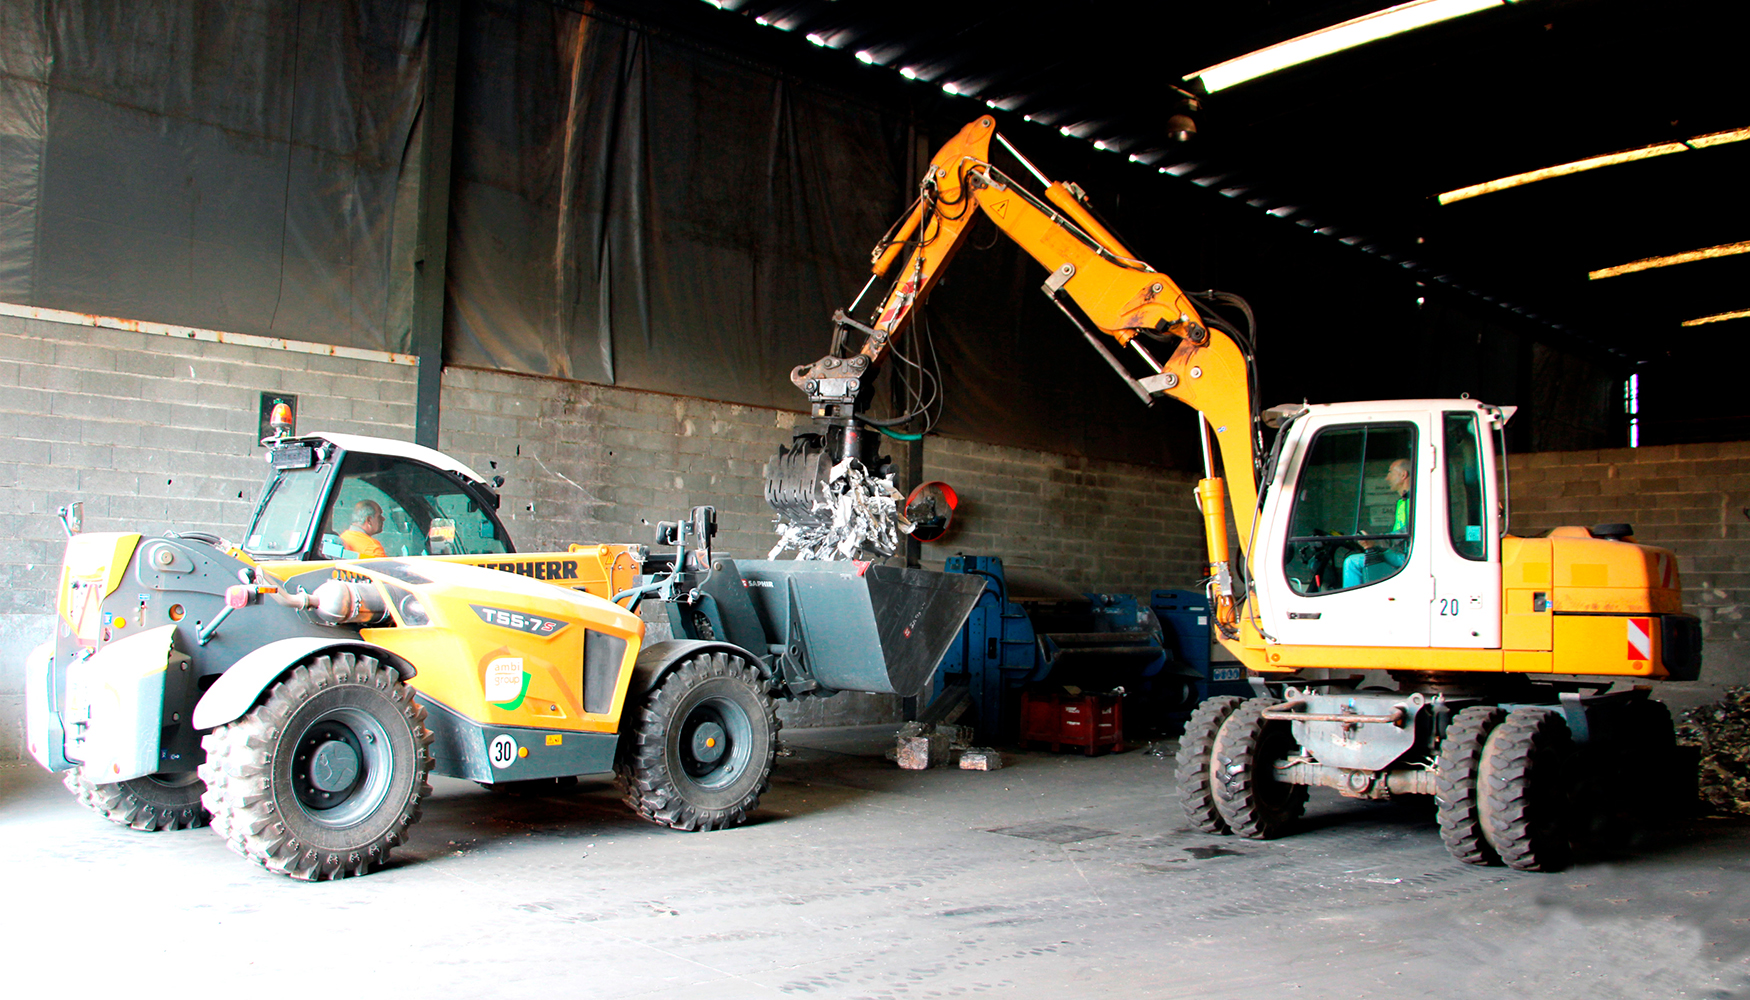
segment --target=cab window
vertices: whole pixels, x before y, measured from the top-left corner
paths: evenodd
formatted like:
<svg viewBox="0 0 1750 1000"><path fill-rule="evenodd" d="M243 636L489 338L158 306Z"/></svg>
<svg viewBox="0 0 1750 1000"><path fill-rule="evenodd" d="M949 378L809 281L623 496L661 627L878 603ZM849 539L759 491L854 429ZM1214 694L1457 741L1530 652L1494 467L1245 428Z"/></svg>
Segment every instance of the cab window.
<svg viewBox="0 0 1750 1000"><path fill-rule="evenodd" d="M339 481L330 503L320 549L321 558L358 558L363 527L354 524L356 516L374 509L381 511L380 530L371 536L386 556L457 555L511 552L502 529L473 496L455 480L427 466L402 458L352 453L343 460Z"/></svg>
<svg viewBox="0 0 1750 1000"><path fill-rule="evenodd" d="M1315 435L1296 485L1284 562L1287 579L1296 592L1310 595L1350 590L1394 577L1406 563L1413 544L1416 426L1409 424L1368 424L1327 428Z"/></svg>
<svg viewBox="0 0 1750 1000"><path fill-rule="evenodd" d="M301 556L309 534L310 520L317 506L331 470L324 465L312 468L280 471L269 484L252 532L245 540L243 548L256 557Z"/></svg>
<svg viewBox="0 0 1750 1000"><path fill-rule="evenodd" d="M1480 561L1487 558L1484 524L1485 501L1476 413L1446 413L1443 422L1448 503L1447 515L1449 535L1454 551L1466 560Z"/></svg>

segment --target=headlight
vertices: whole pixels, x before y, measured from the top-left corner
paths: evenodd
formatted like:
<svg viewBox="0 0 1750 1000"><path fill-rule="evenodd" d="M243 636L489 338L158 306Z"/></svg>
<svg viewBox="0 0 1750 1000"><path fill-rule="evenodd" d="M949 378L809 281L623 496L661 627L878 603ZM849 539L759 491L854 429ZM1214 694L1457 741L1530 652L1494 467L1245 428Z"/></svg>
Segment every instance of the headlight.
<svg viewBox="0 0 1750 1000"><path fill-rule="evenodd" d="M389 594L400 625L407 627L414 627L431 625L431 617L425 606L422 596L416 592L387 580L380 581Z"/></svg>

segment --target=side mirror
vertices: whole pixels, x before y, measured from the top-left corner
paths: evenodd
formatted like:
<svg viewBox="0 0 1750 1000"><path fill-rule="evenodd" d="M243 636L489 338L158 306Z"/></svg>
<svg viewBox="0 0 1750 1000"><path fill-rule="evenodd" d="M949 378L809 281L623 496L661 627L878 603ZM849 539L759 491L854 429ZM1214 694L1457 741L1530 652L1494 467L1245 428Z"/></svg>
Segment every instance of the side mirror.
<svg viewBox="0 0 1750 1000"><path fill-rule="evenodd" d="M75 501L69 505L58 509L57 513L62 523L66 534L70 537L81 532L83 525L83 501Z"/></svg>

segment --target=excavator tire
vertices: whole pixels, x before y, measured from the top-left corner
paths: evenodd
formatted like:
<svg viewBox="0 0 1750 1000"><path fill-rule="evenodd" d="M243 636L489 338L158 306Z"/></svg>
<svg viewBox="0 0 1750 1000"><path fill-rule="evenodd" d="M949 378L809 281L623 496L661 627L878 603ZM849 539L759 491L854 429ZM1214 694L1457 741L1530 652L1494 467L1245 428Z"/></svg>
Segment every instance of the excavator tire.
<svg viewBox="0 0 1750 1000"><path fill-rule="evenodd" d="M1296 749L1290 722L1263 719L1262 713L1280 702L1268 696L1246 700L1223 722L1215 738L1213 749L1216 803L1220 815L1234 834L1251 839L1272 839L1282 835L1303 814L1309 793L1307 787L1276 781L1273 764Z"/></svg>
<svg viewBox="0 0 1750 1000"><path fill-rule="evenodd" d="M1684 812L1684 794L1693 794L1693 785L1686 787L1678 768L1676 743L1670 712L1662 703L1646 698L1612 706L1593 717L1592 739L1576 753L1575 780L1575 836L1579 842L1608 851L1625 847Z"/></svg>
<svg viewBox="0 0 1750 1000"><path fill-rule="evenodd" d="M644 819L682 831L716 830L741 824L769 786L780 723L765 681L743 658L721 652L700 653L663 676L648 694L644 704L629 716L630 725L620 741L615 776L626 803Z"/></svg>
<svg viewBox="0 0 1750 1000"><path fill-rule="evenodd" d="M1558 713L1541 707L1523 707L1512 710L1486 739L1478 768L1479 811L1486 839L1506 865L1520 871L1558 871L1571 860L1569 765L1573 746L1566 723Z"/></svg>
<svg viewBox="0 0 1750 1000"><path fill-rule="evenodd" d="M1223 723L1244 701L1235 695L1208 698L1192 712L1181 737L1177 756L1176 777L1182 806L1193 829L1200 832L1219 835L1231 832L1217 808L1215 782L1212 772L1216 736Z"/></svg>
<svg viewBox="0 0 1750 1000"><path fill-rule="evenodd" d="M63 782L79 802L113 822L144 832L169 831L207 826L209 815L201 804L203 785L194 773L156 774L121 782L100 784L89 781L80 767L64 773Z"/></svg>
<svg viewBox="0 0 1750 1000"><path fill-rule="evenodd" d="M272 871L304 882L361 875L381 866L421 816L423 800L430 795L431 735L424 727L425 714L395 670L368 656L342 653L318 655L292 669L252 711L234 723L217 728L203 740L210 779L204 799L229 847Z"/></svg>
<svg viewBox="0 0 1750 1000"><path fill-rule="evenodd" d="M1651 827L1685 811L1684 792L1693 790L1693 778L1688 786L1675 772L1678 754L1674 726L1669 708L1661 702L1648 699L1627 705L1626 737L1623 743L1627 758L1622 771L1624 780L1633 791L1637 827Z"/></svg>
<svg viewBox="0 0 1750 1000"><path fill-rule="evenodd" d="M1437 813L1441 839L1454 857L1467 863L1481 865L1500 864L1500 858L1485 836L1479 808L1478 773L1485 743L1489 735L1508 715L1499 706L1474 706L1462 710L1449 726L1439 749L1437 761Z"/></svg>

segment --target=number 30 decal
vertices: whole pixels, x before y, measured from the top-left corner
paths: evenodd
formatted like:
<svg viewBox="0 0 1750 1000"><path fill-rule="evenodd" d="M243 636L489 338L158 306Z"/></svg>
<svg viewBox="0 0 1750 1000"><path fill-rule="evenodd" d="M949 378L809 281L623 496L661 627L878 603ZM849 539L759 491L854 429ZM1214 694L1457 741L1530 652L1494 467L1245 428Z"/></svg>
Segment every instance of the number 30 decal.
<svg viewBox="0 0 1750 1000"><path fill-rule="evenodd" d="M515 740L509 734L499 734L493 738L489 748L489 758L493 767L497 769L503 769L508 767L517 760L519 748Z"/></svg>

